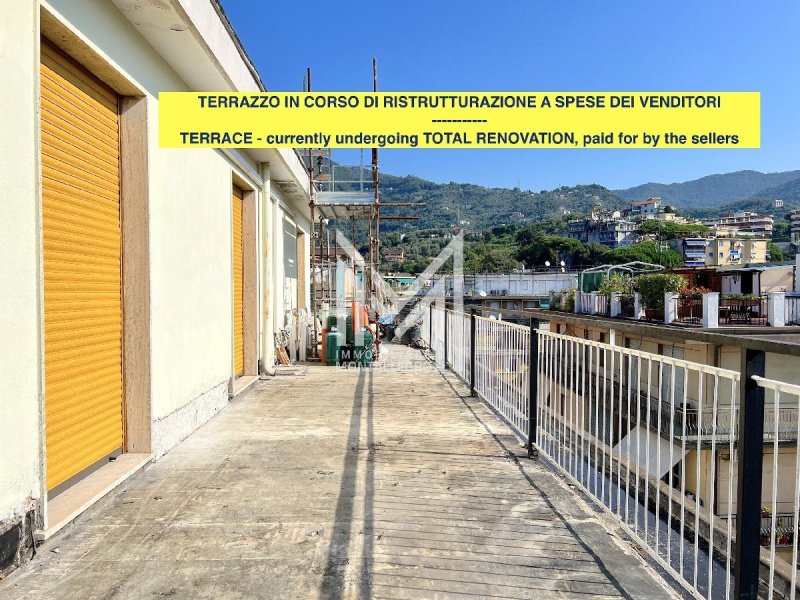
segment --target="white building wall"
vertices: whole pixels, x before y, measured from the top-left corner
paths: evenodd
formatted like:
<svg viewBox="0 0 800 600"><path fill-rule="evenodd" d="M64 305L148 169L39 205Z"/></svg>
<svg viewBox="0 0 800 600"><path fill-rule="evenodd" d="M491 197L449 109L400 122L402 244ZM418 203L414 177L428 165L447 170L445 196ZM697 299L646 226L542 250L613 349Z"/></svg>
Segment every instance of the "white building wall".
<svg viewBox="0 0 800 600"><path fill-rule="evenodd" d="M155 420L166 416L230 377L232 357L232 284L231 169L222 156L212 151L189 150L174 152L155 149L151 163L151 275L152 411Z"/></svg>
<svg viewBox="0 0 800 600"><path fill-rule="evenodd" d="M0 533L5 519L19 514L27 508L28 498L40 498L42 493L41 476L40 341L40 274L38 235L39 212L35 200L38 196L38 139L37 110L39 47L38 40L33 34L38 28L38 8L31 3L22 3L14 9L4 11L0 39L0 105L2 112L0 119L0 207L4 232L0 237L0 279L3 283L0 304Z"/></svg>
<svg viewBox="0 0 800 600"><path fill-rule="evenodd" d="M232 285L231 190L233 170L259 191L258 166L243 153L202 150L159 149L158 144L158 91L188 89L186 84L111 2L100 0L52 0L41 4L146 98L148 113L148 148L151 322L151 399L153 452L164 453L228 403L228 385L232 372ZM21 514L44 495L43 407L40 206L38 126L39 5L35 1L6 12L1 26L0 54L4 68L0 69L0 139L14 141L0 146L0 204L5 232L0 237L0 279L6 283L0 308L0 530L8 517ZM275 262L272 282L263 282L276 292L271 300L283 306L284 298L277 283L282 277L281 218L273 221L268 237L273 246L259 261ZM270 312L275 321L282 323L283 310ZM278 208L269 198L263 203L258 206ZM248 162L242 170L232 166L235 161ZM297 215L298 226L307 228L307 221ZM304 175L291 160L287 167Z"/></svg>

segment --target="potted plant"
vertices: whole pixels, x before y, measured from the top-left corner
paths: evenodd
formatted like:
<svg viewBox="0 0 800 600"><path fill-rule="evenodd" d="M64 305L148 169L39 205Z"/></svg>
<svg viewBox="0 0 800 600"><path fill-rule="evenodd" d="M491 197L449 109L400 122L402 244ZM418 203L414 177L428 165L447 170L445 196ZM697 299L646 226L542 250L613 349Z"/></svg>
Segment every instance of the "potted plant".
<svg viewBox="0 0 800 600"><path fill-rule="evenodd" d="M664 313L664 295L668 292L677 292L687 287L687 280L682 276L673 274L661 273L654 273L637 276L635 279L637 288L641 296L642 303L645 309L645 318L649 320L662 320Z"/></svg>
<svg viewBox="0 0 800 600"><path fill-rule="evenodd" d="M574 288L566 290L566 294L564 302L564 310L568 312L574 312L575 304L575 299L577 290Z"/></svg>

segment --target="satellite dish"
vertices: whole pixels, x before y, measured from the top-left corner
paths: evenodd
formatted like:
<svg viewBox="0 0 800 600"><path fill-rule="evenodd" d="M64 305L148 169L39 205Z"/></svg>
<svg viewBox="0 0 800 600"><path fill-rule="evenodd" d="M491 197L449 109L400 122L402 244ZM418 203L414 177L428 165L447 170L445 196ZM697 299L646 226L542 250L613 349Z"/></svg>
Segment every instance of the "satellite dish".
<svg viewBox="0 0 800 600"><path fill-rule="evenodd" d="M545 266L548 267L551 265L550 261L548 260L549 261L545 261Z"/></svg>

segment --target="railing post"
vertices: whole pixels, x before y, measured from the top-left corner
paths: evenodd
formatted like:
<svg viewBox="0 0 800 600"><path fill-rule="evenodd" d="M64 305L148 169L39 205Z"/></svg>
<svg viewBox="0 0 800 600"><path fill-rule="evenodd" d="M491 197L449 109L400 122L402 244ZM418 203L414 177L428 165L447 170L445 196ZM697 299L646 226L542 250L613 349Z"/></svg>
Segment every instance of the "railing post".
<svg viewBox="0 0 800 600"><path fill-rule="evenodd" d="M669 324L677 320L678 306L677 308L679 294L672 292L665 292L664 297L664 323Z"/></svg>
<svg viewBox="0 0 800 600"><path fill-rule="evenodd" d="M720 294L717 292L711 292L702 294L702 328L717 328L719 325L719 302Z"/></svg>
<svg viewBox="0 0 800 600"><path fill-rule="evenodd" d="M445 299L444 306L444 331L443 335L444 339L444 368L447 369L448 367L448 326L447 303Z"/></svg>
<svg viewBox="0 0 800 600"><path fill-rule="evenodd" d="M785 296L785 292L768 292L767 309L768 325L775 327L784 327L786 322Z"/></svg>
<svg viewBox="0 0 800 600"><path fill-rule="evenodd" d="M434 343L434 329L433 316L435 301L431 301L429 308L429 334L430 350L435 352Z"/></svg>
<svg viewBox="0 0 800 600"><path fill-rule="evenodd" d="M743 348L741 352L740 387L739 393L737 499L735 569L735 599L757 600L759 588L761 505L763 456L764 403L765 391L753 380L753 376L765 376L765 352Z"/></svg>
<svg viewBox="0 0 800 600"><path fill-rule="evenodd" d="M617 292L611 292L609 296L609 316L613 318L619 317L622 311L621 298L621 293Z"/></svg>
<svg viewBox="0 0 800 600"><path fill-rule="evenodd" d="M528 429L527 442L528 458L534 458L536 454L534 447L538 424L537 420L538 406L538 337L539 321L536 319L531 319L530 324L530 342L528 400Z"/></svg>
<svg viewBox="0 0 800 600"><path fill-rule="evenodd" d="M470 392L470 396L476 396L475 387L476 354L476 319L475 310L473 307L470 312Z"/></svg>

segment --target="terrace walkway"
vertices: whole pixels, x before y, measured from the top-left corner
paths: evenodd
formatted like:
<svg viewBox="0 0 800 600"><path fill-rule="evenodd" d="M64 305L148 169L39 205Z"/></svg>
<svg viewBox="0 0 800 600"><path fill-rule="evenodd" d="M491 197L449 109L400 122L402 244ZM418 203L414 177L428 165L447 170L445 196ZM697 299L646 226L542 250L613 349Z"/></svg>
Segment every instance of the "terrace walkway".
<svg viewBox="0 0 800 600"><path fill-rule="evenodd" d="M128 486L124 492L39 549L37 557L0 584L1 598L363 598L501 598L594 597L665 598L673 595L633 549L603 525L599 516L541 463L516 457L524 453L505 428L477 399L466 398L464 386L430 368L418 352L402 346L384 346L384 368L363 371L310 367L306 375L277 377L258 384Z"/></svg>

